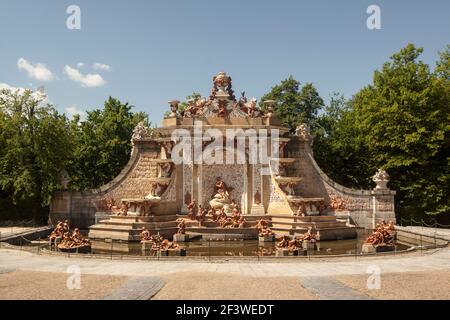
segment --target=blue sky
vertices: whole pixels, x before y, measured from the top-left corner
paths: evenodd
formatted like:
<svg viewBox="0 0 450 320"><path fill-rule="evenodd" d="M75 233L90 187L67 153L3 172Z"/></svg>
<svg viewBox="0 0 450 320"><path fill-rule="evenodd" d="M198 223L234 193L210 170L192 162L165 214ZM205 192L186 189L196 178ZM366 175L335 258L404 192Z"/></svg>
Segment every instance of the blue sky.
<svg viewBox="0 0 450 320"><path fill-rule="evenodd" d="M163 114L168 108L167 101L171 99L181 100L194 91L209 96L212 76L223 70L232 76L235 92L246 91L248 96L258 98L283 79L292 74L300 82L313 82L326 101L332 91L338 91L349 97L371 81L373 73L392 54L410 42L425 48L422 60L433 65L437 58L437 53L450 43L450 0L417 1L405 0L386 1L378 0L307 1L283 0L278 1L250 0L130 1L76 0L0 0L0 83L15 87L27 87L36 88L43 85L51 101L63 113L68 108L84 111L102 106L104 100L110 95L136 106L135 110L148 112L152 122L160 123ZM381 9L381 30L370 30L366 27L367 7L376 3ZM66 27L67 7L74 4L81 8L81 30L70 30ZM94 68L93 63L108 65L110 69Z"/></svg>

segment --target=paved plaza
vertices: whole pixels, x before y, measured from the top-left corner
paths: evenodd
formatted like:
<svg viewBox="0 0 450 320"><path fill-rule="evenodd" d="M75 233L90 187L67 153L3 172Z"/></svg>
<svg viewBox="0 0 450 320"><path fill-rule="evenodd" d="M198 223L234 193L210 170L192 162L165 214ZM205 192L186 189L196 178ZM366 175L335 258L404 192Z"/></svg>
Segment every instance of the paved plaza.
<svg viewBox="0 0 450 320"><path fill-rule="evenodd" d="M10 249L0 249L0 299L23 298L45 299L56 294L46 290L42 290L31 296L33 279L42 279L35 284L41 286L43 277L47 276L47 288L53 281L63 297L68 297L65 286L68 267L79 266L81 273L82 289L87 285L89 290L78 290L78 295L69 295L73 298L84 299L241 299L250 296L254 299L268 299L267 292L278 292L271 298L278 299L385 299L393 296L406 299L448 299L450 290L450 248L445 248L395 256L389 256L328 259L319 261L307 259L269 262L221 260L213 262L187 259L182 261L121 260L45 255ZM366 286L369 270L375 266L381 273L381 290L368 290ZM12 285L15 289L15 293L7 292ZM94 277L105 277L106 283ZM25 290L21 297L20 286ZM25 283L19 279L29 279ZM96 290L95 283L100 287Z"/></svg>

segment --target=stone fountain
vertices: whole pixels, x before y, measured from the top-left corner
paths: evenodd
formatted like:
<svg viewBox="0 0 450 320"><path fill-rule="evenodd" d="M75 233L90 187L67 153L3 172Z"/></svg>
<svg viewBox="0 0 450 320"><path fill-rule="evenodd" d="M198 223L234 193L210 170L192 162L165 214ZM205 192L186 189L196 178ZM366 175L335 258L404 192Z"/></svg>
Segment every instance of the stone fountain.
<svg viewBox="0 0 450 320"><path fill-rule="evenodd" d="M344 187L333 181L322 171L314 159L312 148L313 138L307 124L299 124L293 135L282 123L276 114L276 102L272 100L264 101L267 107L263 110L259 108L255 98L248 99L243 91L239 99L235 98L231 77L224 72L219 72L213 79L212 89L209 97L192 99L184 110L180 110L178 100L169 100L170 113L163 119L161 127L152 129L141 123L134 129L132 136L132 150L129 162L120 174L109 183L97 189L77 192L66 190L55 192L50 208L50 221L70 219L73 225L90 229L89 234L90 239L139 242L139 233L143 227L152 234L159 234L170 240L178 232L179 218L185 219L185 232L189 237L258 239L257 221L266 220L271 231L278 236L299 236L305 234L310 226L320 240L342 239L356 236L355 226L373 229L380 220L395 220L394 203L395 192L387 188L389 176L381 170L374 177L377 187L372 190L357 190ZM245 162L218 163L176 162L174 150L181 138L173 138L174 133L181 131L194 142L197 134L201 136L200 151L205 152L211 145L218 144L221 148L213 151L225 159L229 154L241 152ZM233 138L234 145L223 144L206 133L212 129L222 134L230 130L242 130L245 134L245 151L237 150L237 137ZM249 151L253 146L266 152L278 166L267 163L253 163L249 161ZM265 144L254 138L264 131L269 142ZM271 156L269 150L278 150L279 156ZM102 220L96 223L96 217L105 216Z"/></svg>

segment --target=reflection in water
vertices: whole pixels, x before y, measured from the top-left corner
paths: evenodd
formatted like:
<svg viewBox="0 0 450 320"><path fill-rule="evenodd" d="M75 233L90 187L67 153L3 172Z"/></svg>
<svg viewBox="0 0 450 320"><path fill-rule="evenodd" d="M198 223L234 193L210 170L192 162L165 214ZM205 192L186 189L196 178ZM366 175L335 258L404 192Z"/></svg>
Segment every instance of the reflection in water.
<svg viewBox="0 0 450 320"><path fill-rule="evenodd" d="M259 244L257 240L218 241L206 241L198 240L185 243L181 245L186 247L186 255L191 256L275 256L276 246L275 242L269 243ZM336 255L360 253L363 242L367 238L368 232L364 230L358 230L358 239L349 239L343 240L318 242L315 250L309 250L307 255ZM140 243L109 243L92 241L92 253L96 254L100 253L104 254L107 253L142 256L148 256L152 254L150 250L143 251ZM405 250L407 247L398 243L397 250Z"/></svg>

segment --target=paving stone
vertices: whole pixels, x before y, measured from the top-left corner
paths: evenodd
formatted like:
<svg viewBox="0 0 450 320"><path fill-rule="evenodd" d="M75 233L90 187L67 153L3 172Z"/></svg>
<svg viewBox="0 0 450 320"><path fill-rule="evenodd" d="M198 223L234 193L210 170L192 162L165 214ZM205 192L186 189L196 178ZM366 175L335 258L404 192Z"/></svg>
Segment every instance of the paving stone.
<svg viewBox="0 0 450 320"><path fill-rule="evenodd" d="M109 295L103 298L105 300L148 300L161 290L165 284L164 280L160 277L134 277L129 280L121 287L113 292Z"/></svg>
<svg viewBox="0 0 450 320"><path fill-rule="evenodd" d="M346 286L340 282L330 277L301 277L300 280L301 284L307 289L318 295L320 300L373 300L372 298L366 295Z"/></svg>
<svg viewBox="0 0 450 320"><path fill-rule="evenodd" d="M10 268L6 268L0 267L0 274L10 273L11 272L15 271L14 269Z"/></svg>

